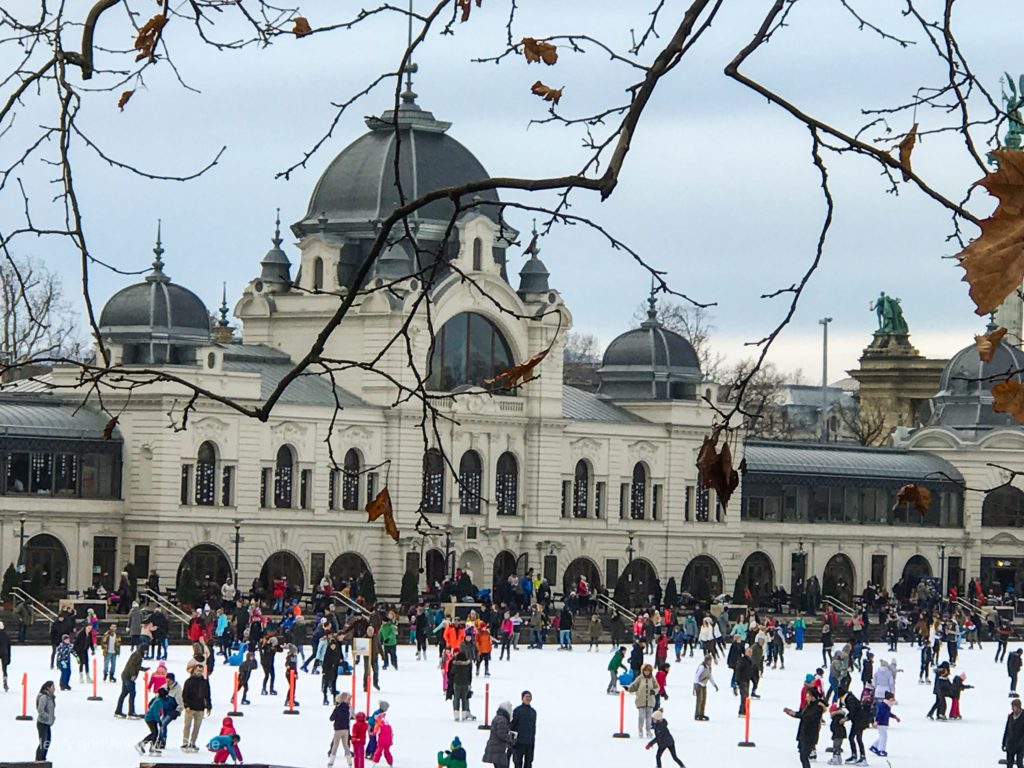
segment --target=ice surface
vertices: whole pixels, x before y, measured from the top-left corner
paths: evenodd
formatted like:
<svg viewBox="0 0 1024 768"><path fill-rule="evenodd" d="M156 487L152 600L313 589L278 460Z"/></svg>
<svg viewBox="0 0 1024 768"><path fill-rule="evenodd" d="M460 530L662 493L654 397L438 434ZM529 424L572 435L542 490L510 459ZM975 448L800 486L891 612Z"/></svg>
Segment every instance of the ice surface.
<svg viewBox="0 0 1024 768"><path fill-rule="evenodd" d="M537 767L600 766L654 766L654 756L636 736L636 711L627 693L626 724L630 740L611 739L618 726L618 698L606 695L608 645L599 652L520 649L510 661L492 663L492 678L474 680L473 712L482 719L485 681L491 685L491 713L505 699L518 705L521 690L531 689L538 714ZM821 663L820 646L808 646L800 653L789 647L786 671L768 670L761 687L762 700L753 702L751 734L755 749L738 749L743 727L724 663L714 667L720 693L709 692L708 723L694 722L691 689L697 657L673 665L669 678L670 700L663 705L681 757L689 768L760 765L799 766L794 740L797 722L781 712L783 707L796 707L803 677ZM957 672L966 671L973 688L962 695L963 721L933 722L924 718L932 700L931 687L917 684L919 657L916 648L901 644L897 657L904 672L898 677L896 713L904 719L890 728L888 761L895 768L920 768L996 766L1004 721L1008 708L1006 665L993 663L995 644L987 643L982 651L962 650ZM458 735L466 746L470 766L479 767L487 733L476 729L479 722L454 723L449 702L444 702L434 646L429 661L416 661L411 647L399 648L400 670L381 672L382 692L371 697L374 708L381 697L388 701L395 734L394 757L399 768L434 768L436 753ZM331 734L330 708L321 704L320 677L302 673L298 683L299 717L283 716L286 696L278 664L278 697L260 696L261 671L254 672L250 705L236 722L245 760L305 768L324 767ZM143 721L113 719L120 683L99 683L102 702L88 702L92 685L80 684L74 671L71 692L58 692L50 760L59 768L88 765L93 768L137 766L141 760L131 746L148 732ZM36 741L35 722L15 722L21 706L21 674L28 672L29 714L35 715L34 700L43 681L59 679L48 667L49 648L14 646L10 691L0 695L0 760L32 760ZM233 669L219 662L211 679L215 704L212 718L205 721L199 736L203 744L217 733L229 705ZM188 755L180 753L181 719L172 723L163 762L212 763L211 753ZM187 649L171 647L169 668L183 680ZM818 765L826 764L827 723L819 743ZM350 677L339 677L339 690L350 690ZM887 760L869 755L869 765L885 766ZM357 710L365 708L365 694L359 693ZM874 741L875 732L865 732L866 747ZM876 644L877 658L891 658ZM123 664L129 654L123 649L119 662ZM137 707L142 707L141 684Z"/></svg>

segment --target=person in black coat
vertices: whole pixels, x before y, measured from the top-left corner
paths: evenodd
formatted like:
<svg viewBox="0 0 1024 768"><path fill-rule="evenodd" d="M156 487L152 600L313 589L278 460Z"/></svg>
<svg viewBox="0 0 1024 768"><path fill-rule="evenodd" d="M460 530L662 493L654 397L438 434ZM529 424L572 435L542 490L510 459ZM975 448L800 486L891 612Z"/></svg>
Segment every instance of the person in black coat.
<svg viewBox="0 0 1024 768"><path fill-rule="evenodd" d="M527 690L522 693L520 706L516 707L512 714L512 719L510 723L510 735L514 734L513 755L513 761L515 768L532 768L536 733L536 712L532 707L532 694Z"/></svg>
<svg viewBox="0 0 1024 768"><path fill-rule="evenodd" d="M336 683L340 664L342 657L340 645L336 638L331 638L325 650L322 669L322 682L323 704L329 704L328 695L329 691L335 698L338 694Z"/></svg>
<svg viewBox="0 0 1024 768"><path fill-rule="evenodd" d="M650 749L656 744L658 748L656 754L656 768L662 768L661 758L664 752L668 751L677 765L686 768L676 754L674 738L668 728L668 724L661 709L657 709L652 716L654 738L646 745L646 749Z"/></svg>
<svg viewBox="0 0 1024 768"><path fill-rule="evenodd" d="M638 639L633 644L629 659L629 667L635 677L639 676L642 667L644 663L644 646Z"/></svg>
<svg viewBox="0 0 1024 768"><path fill-rule="evenodd" d="M748 647L738 659L735 666L734 675L739 692L740 701L738 715L745 715L746 711L747 699L750 694L750 686L755 677L756 669L752 657L753 649Z"/></svg>
<svg viewBox="0 0 1024 768"><path fill-rule="evenodd" d="M1021 670L1022 664L1022 654L1024 654L1024 649L1019 648L1008 655L1006 663L1008 676L1010 677L1010 697L1017 697L1017 688L1018 676Z"/></svg>
<svg viewBox="0 0 1024 768"><path fill-rule="evenodd" d="M510 733L510 723L512 707L510 702L503 702L498 707L495 715L490 724L490 729L481 762L492 764L497 768L509 768L509 752L513 742Z"/></svg>
<svg viewBox="0 0 1024 768"><path fill-rule="evenodd" d="M732 670L732 679L730 684L734 692L734 695L738 695L736 676L736 664L743 655L745 646L743 639L738 636L733 636L733 640L729 647L726 659L727 667Z"/></svg>
<svg viewBox="0 0 1024 768"><path fill-rule="evenodd" d="M860 700L852 691L848 691L843 700L843 704L847 712L847 718L849 722L849 733L848 738L851 750L851 758L866 759L866 755L863 740L863 732L870 726L872 719L871 707Z"/></svg>
<svg viewBox="0 0 1024 768"><path fill-rule="evenodd" d="M0 622L0 671L2 671L3 685L4 690L8 691L8 667L11 661L11 641L4 627L3 622Z"/></svg>
<svg viewBox="0 0 1024 768"><path fill-rule="evenodd" d="M1022 710L1022 701L1016 697L1011 703L1011 711L1007 719L1002 739L1002 749L1006 754L1006 762L1007 768L1024 768L1024 710Z"/></svg>
<svg viewBox="0 0 1024 768"><path fill-rule="evenodd" d="M823 714L826 710L826 705L821 699L816 689L808 689L807 699L803 708L797 711L787 708L783 710L786 714L799 720L798 735L799 756L802 768L810 768L810 755L815 749L819 737Z"/></svg>
<svg viewBox="0 0 1024 768"><path fill-rule="evenodd" d="M453 712L455 720L476 720L475 716L470 712L469 703L472 681L472 663L463 650L458 650L449 662L447 694L452 701Z"/></svg>

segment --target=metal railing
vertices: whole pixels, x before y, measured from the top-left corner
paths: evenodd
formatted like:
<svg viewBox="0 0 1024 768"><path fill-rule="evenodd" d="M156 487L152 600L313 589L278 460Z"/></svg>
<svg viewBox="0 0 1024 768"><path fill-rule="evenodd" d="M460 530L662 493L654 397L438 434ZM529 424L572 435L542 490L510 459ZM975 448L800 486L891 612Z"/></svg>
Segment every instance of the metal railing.
<svg viewBox="0 0 1024 768"><path fill-rule="evenodd" d="M348 610L365 615L369 615L370 611L365 607L356 601L346 596L339 594L332 594L330 597L333 602Z"/></svg>
<svg viewBox="0 0 1024 768"><path fill-rule="evenodd" d="M53 622L58 618L57 614L40 601L20 587L16 586L11 588L11 594L21 600L27 603L33 611L49 622Z"/></svg>
<svg viewBox="0 0 1024 768"><path fill-rule="evenodd" d="M633 623L636 619L637 615L614 600L610 597L602 593L597 593L592 596L596 603L623 616L628 618Z"/></svg>
<svg viewBox="0 0 1024 768"><path fill-rule="evenodd" d="M835 609L837 613L852 617L856 616L856 612L853 606L848 605L845 603L832 596L827 596L822 599L822 604L829 605Z"/></svg>
<svg viewBox="0 0 1024 768"><path fill-rule="evenodd" d="M159 593L145 586L138 586L138 595L146 598L146 600L154 604L170 617L179 622L185 625L189 624L192 617L177 605Z"/></svg>

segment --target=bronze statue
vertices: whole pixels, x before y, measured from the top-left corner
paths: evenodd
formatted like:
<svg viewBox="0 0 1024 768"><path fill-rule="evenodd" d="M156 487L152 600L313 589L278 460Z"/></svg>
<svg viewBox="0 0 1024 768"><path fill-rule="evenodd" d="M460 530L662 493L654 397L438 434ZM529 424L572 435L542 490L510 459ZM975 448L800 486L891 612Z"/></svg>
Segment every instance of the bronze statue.
<svg viewBox="0 0 1024 768"><path fill-rule="evenodd" d="M1021 109L1024 105L1024 75L1020 76L1018 88L1010 74L1005 73L1005 83L1011 91L1008 95L1004 89L1002 94L1009 123L1008 130L1004 140L1004 147L1019 149L1022 143L1021 138L1024 133L1024 121L1021 114Z"/></svg>
<svg viewBox="0 0 1024 768"><path fill-rule="evenodd" d="M875 311L878 322L878 328L875 334L896 335L907 335L909 331L907 323L903 315L900 299L888 296L882 291L879 298L870 304L869 309Z"/></svg>

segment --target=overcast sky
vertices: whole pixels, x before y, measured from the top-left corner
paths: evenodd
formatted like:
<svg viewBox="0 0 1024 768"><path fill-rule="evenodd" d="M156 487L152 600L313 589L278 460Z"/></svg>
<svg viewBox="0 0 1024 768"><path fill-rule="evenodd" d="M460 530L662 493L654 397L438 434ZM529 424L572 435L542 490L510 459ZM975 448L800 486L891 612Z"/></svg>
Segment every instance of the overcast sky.
<svg viewBox="0 0 1024 768"><path fill-rule="evenodd" d="M380 88L345 116L323 150L289 180L273 178L317 139L334 115L330 102L345 99L399 59L405 40L404 19L381 16L348 33L280 40L268 48L216 53L198 44L193 30L176 19L164 31L182 78L202 93L183 90L165 62L154 69L122 114L114 94L90 94L85 100L80 124L111 155L153 172L182 174L202 166L226 144L222 162L202 179L187 184L145 181L107 167L81 146L74 151L87 231L94 254L125 269L144 269L150 261L157 218L162 218L167 273L217 307L223 280L232 306L269 246L276 206L287 224L303 216L315 182L332 157L365 131L363 116L387 109L393 94ZM733 361L753 353L744 343L761 338L783 314L787 299L761 300L759 295L796 281L810 261L824 210L806 128L722 74L722 68L750 38L769 2L728 0L714 26L658 90L641 123L618 188L604 204L581 192L572 212L593 217L669 275L671 285L701 301L714 302L715 346ZM831 315L830 379L853 366L876 324L867 304L882 290L901 298L915 345L928 356L948 357L982 329L951 256L950 217L944 210L906 185L893 197L875 165L862 158L828 156L837 212L822 264L772 359L785 369L801 368L812 382L820 376L820 316ZM561 108L568 117L615 103L635 75L597 53L582 57L563 50L557 67L541 69L515 57L500 66L470 62L501 50L508 2L487 0L453 36L432 38L418 57L420 105L454 124L449 133L473 151L492 175L552 175L576 171L586 159L578 130L526 124L545 115L545 105L528 91L535 79L566 88ZM863 122L859 109L908 101L919 86L942 84L945 69L926 43L904 49L858 27L837 1L798 2L786 29L747 64L747 70L808 110L853 131ZM605 344L627 327L650 282L642 268L577 226L558 231L542 242L542 256L573 314L577 331L595 333ZM587 32L624 51L655 3L519 0L522 15L514 36ZM980 78L997 93L1002 70L1023 71L1018 25L1000 22L1016 13L1008 1L959 12L960 43ZM960 199L980 174L965 158L960 139L927 137L914 152L915 169L951 199ZM922 38L892 0L854 3L863 15L908 38ZM22 248L61 266L70 290L77 289L76 256L54 239L22 243ZM52 169L35 162L22 173L39 223L56 213L44 204ZM320 2L301 7L314 25L354 13L360 4ZM97 304L134 279L98 271L92 277ZM124 20L104 18L100 41L113 48L131 37ZM20 201L7 190L0 206L5 230L15 224ZM663 35L682 3L670 1L664 14ZM510 221L525 233L530 220L510 211ZM17 126L22 131L44 120L35 112ZM985 215L992 206L981 193L973 210ZM940 116L921 112L922 130L935 125ZM509 270L517 273L523 257L513 250ZM908 116L895 119L894 130L909 129ZM298 250L288 240L285 251L295 260Z"/></svg>

